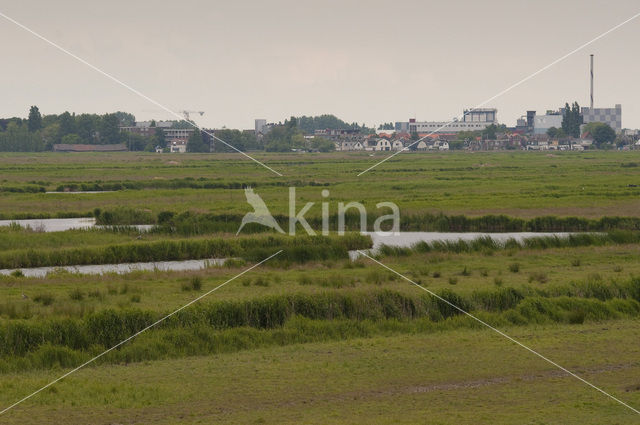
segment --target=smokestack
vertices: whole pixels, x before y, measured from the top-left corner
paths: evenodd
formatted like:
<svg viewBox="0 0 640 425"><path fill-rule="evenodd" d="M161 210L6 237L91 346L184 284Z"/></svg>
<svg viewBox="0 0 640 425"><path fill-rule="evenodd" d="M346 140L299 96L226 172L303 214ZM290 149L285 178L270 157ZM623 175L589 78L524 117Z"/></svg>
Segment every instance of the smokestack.
<svg viewBox="0 0 640 425"><path fill-rule="evenodd" d="M590 105L592 111L594 107L594 56L592 53L590 56Z"/></svg>

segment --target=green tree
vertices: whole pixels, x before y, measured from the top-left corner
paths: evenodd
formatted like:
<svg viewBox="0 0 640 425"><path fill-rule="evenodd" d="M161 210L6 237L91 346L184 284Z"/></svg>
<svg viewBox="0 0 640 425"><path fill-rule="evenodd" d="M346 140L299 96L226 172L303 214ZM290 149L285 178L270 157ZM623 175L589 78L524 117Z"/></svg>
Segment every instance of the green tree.
<svg viewBox="0 0 640 425"><path fill-rule="evenodd" d="M291 135L290 139L292 148L299 149L305 149L306 147L306 140L301 132L297 131L294 131Z"/></svg>
<svg viewBox="0 0 640 425"><path fill-rule="evenodd" d="M78 144L82 142L82 140L79 135L72 133L73 134L68 134L62 137L61 142L64 144Z"/></svg>
<svg viewBox="0 0 640 425"><path fill-rule="evenodd" d="M546 134L551 138L560 139L562 139L566 137L566 135L563 129L561 128L552 127L547 130Z"/></svg>
<svg viewBox="0 0 640 425"><path fill-rule="evenodd" d="M320 152L330 152L335 150L335 143L327 139L320 137L314 137L311 141L310 145L312 149L317 150Z"/></svg>
<svg viewBox="0 0 640 425"><path fill-rule="evenodd" d="M154 136L155 142L154 142L156 146L163 148L163 149L167 147L166 139L165 134L162 128L160 127L155 127Z"/></svg>
<svg viewBox="0 0 640 425"><path fill-rule="evenodd" d="M209 152L209 147L204 143L203 139L202 134L199 129L195 129L189 138L186 146L187 152Z"/></svg>
<svg viewBox="0 0 640 425"><path fill-rule="evenodd" d="M103 115L100 124L100 139L102 144L114 144L118 143L122 140L119 128L119 120L117 115L113 113Z"/></svg>
<svg viewBox="0 0 640 425"><path fill-rule="evenodd" d="M285 124L287 127L292 129L297 128L298 122L296 118L297 117L291 116L290 119L285 121Z"/></svg>
<svg viewBox="0 0 640 425"><path fill-rule="evenodd" d="M48 125L44 127L44 128L41 132L41 136L46 150L52 150L54 144L60 143L61 140L59 136L60 134L60 124L56 122Z"/></svg>
<svg viewBox="0 0 640 425"><path fill-rule="evenodd" d="M26 120L24 124L20 121L13 120L8 123L5 131L0 133L0 151L17 152L35 152L44 150L44 144L41 135L37 132L35 133L29 132Z"/></svg>
<svg viewBox="0 0 640 425"><path fill-rule="evenodd" d="M274 126L264 138L265 148L267 151L276 152L283 152L290 151L295 148L305 148L305 140L303 134L297 126L292 124L294 117L292 117L292 120L286 121L284 125Z"/></svg>
<svg viewBox="0 0 640 425"><path fill-rule="evenodd" d="M574 102L571 106L566 102L565 107L563 113L562 129L566 135L576 138L580 137L580 127L583 122L583 120L578 102Z"/></svg>
<svg viewBox="0 0 640 425"><path fill-rule="evenodd" d="M614 130L608 124L599 122L588 123L585 127L585 131L590 133L593 138L595 144L598 148L602 148L605 145L614 142L616 138L616 134Z"/></svg>
<svg viewBox="0 0 640 425"><path fill-rule="evenodd" d="M42 117L37 106L31 106L28 118L28 131L33 132L40 130L42 127Z"/></svg>
<svg viewBox="0 0 640 425"><path fill-rule="evenodd" d="M292 147L290 137L290 133L293 129L284 125L277 125L279 126L274 126L264 138L265 142L265 149L270 152L281 152L290 151Z"/></svg>
<svg viewBox="0 0 640 425"><path fill-rule="evenodd" d="M457 140L453 141L449 141L449 149L452 150L461 150L465 148L465 142L461 140Z"/></svg>
<svg viewBox="0 0 640 425"><path fill-rule="evenodd" d="M492 124L488 126L483 130L482 131L482 135L483 139L490 140L495 140L497 136L497 132L498 128L495 124Z"/></svg>
<svg viewBox="0 0 640 425"><path fill-rule="evenodd" d="M60 133L59 136L61 138L68 134L75 134L75 118L67 111L59 116Z"/></svg>
<svg viewBox="0 0 640 425"><path fill-rule="evenodd" d="M91 114L81 114L76 117L76 134L82 139L84 143L94 143L95 139L95 135L97 130L97 123L96 116Z"/></svg>
<svg viewBox="0 0 640 425"><path fill-rule="evenodd" d="M254 150L258 149L258 143L255 134L232 129L224 129L222 130L216 130L214 134L219 140L214 141L214 148L216 152L232 152L235 150L219 141L221 140L241 151Z"/></svg>
<svg viewBox="0 0 640 425"><path fill-rule="evenodd" d="M461 131L457 133L456 138L459 141L469 141L476 140L476 138L482 136L481 132L479 131Z"/></svg>
<svg viewBox="0 0 640 425"><path fill-rule="evenodd" d="M138 134L128 132L124 134L124 140L126 143L129 151L144 151L151 142L151 138L142 136Z"/></svg>
<svg viewBox="0 0 640 425"><path fill-rule="evenodd" d="M135 124L135 117L133 114L125 112L120 111L116 111L118 112L115 112L116 118L117 116L119 126L134 126Z"/></svg>

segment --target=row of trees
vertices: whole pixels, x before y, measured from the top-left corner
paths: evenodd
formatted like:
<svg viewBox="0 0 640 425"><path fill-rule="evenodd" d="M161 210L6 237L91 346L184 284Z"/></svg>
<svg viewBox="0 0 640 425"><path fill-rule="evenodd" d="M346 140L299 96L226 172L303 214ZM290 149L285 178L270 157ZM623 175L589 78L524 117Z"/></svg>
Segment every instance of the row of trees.
<svg viewBox="0 0 640 425"><path fill-rule="evenodd" d="M496 140L498 133L502 133L507 131L506 126L502 124L498 125L492 124L481 130L471 131L461 131L456 134L456 141L466 141L475 140L480 137L483 140Z"/></svg>
<svg viewBox="0 0 640 425"><path fill-rule="evenodd" d="M334 115L328 114L316 116L303 116L295 118L296 120L296 124L301 131L307 134L313 134L315 130L334 129L345 129L358 130L364 134L368 134L375 133L375 129L367 127L365 123L359 124L355 122L350 124L338 118ZM392 125L389 129L393 129Z"/></svg>
<svg viewBox="0 0 640 425"><path fill-rule="evenodd" d="M284 124L273 127L264 138L264 149L269 152L285 152L298 149L301 150L314 150L324 152L335 150L335 144L331 141L321 137L315 137L311 139L306 139L305 137L298 118L292 116L289 120L285 120ZM322 127L325 128L334 128L332 127Z"/></svg>
<svg viewBox="0 0 640 425"><path fill-rule="evenodd" d="M0 119L0 151L36 151L51 150L54 144L63 143L107 144L122 143L130 143L130 137L120 132L119 126L132 125L135 121L135 117L131 114L123 112L110 113L102 115L92 114L82 114L78 115L65 112L59 115L49 115L43 116L37 106L31 106L27 119L16 118ZM138 140L131 140L133 148L142 143Z"/></svg>

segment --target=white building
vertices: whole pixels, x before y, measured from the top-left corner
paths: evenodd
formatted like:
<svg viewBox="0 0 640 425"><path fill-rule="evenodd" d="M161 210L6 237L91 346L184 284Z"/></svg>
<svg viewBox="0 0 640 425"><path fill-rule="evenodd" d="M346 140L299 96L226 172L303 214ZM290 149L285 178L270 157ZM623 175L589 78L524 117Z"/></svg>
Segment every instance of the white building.
<svg viewBox="0 0 640 425"><path fill-rule="evenodd" d="M187 149L187 141L179 140L175 141L173 141L167 144L170 146L170 152L173 153L186 153Z"/></svg>
<svg viewBox="0 0 640 425"><path fill-rule="evenodd" d="M392 150L397 151L403 150L404 149L404 145L402 141L403 140L397 139L392 142Z"/></svg>
<svg viewBox="0 0 640 425"><path fill-rule="evenodd" d="M534 118L534 134L546 134L549 129L553 127L558 128L562 128L563 114L559 112L555 113L546 112L548 113L544 115L536 115Z"/></svg>
<svg viewBox="0 0 640 425"><path fill-rule="evenodd" d="M255 119L255 134L265 134L267 127L267 123L266 119Z"/></svg>
<svg viewBox="0 0 640 425"><path fill-rule="evenodd" d="M360 151L365 149L365 146L359 141L354 141L351 140L347 141L342 141L336 142L336 150L339 151Z"/></svg>
<svg viewBox="0 0 640 425"><path fill-rule="evenodd" d="M168 144L175 142L182 142L182 141L186 142L195 130L194 128L164 128L163 130L165 134L165 138Z"/></svg>
<svg viewBox="0 0 640 425"><path fill-rule="evenodd" d="M375 144L375 145L372 146L372 150L375 151L389 151L392 149L392 145L390 141L385 139L378 139Z"/></svg>
<svg viewBox="0 0 640 425"><path fill-rule="evenodd" d="M438 147L438 150L443 151L448 151L449 149L449 143L446 141L438 141L434 143L436 143Z"/></svg>
<svg viewBox="0 0 640 425"><path fill-rule="evenodd" d="M478 108L463 111L463 115L460 120L456 119L450 121L429 121L419 122L412 118L407 122L395 122L395 130L399 132L414 133L456 133L462 131L473 131L482 130L493 124L497 126L497 109L493 108Z"/></svg>

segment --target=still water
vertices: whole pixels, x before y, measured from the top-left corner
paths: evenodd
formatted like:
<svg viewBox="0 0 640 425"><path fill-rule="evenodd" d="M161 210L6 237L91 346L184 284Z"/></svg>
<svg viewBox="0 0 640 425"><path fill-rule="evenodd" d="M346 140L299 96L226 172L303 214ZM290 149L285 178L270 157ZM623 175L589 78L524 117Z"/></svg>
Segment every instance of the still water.
<svg viewBox="0 0 640 425"><path fill-rule="evenodd" d="M0 220L0 226L8 226L12 223L15 223L23 227L29 227L34 230L45 232L54 232L65 231L75 229L87 229L95 227L104 227L96 225L95 218L56 218L52 219L35 219L13 220ZM154 225L133 225L131 226L143 231L151 229Z"/></svg>
<svg viewBox="0 0 640 425"><path fill-rule="evenodd" d="M168 261L152 262L130 263L111 264L50 267L26 268L19 269L26 277L44 277L49 273L61 270L73 273L88 274L95 274L116 273L120 274L129 273L135 271L187 271L198 270L213 266L222 266L227 259L204 259L202 260ZM1 269L0 275L8 275L17 269Z"/></svg>

